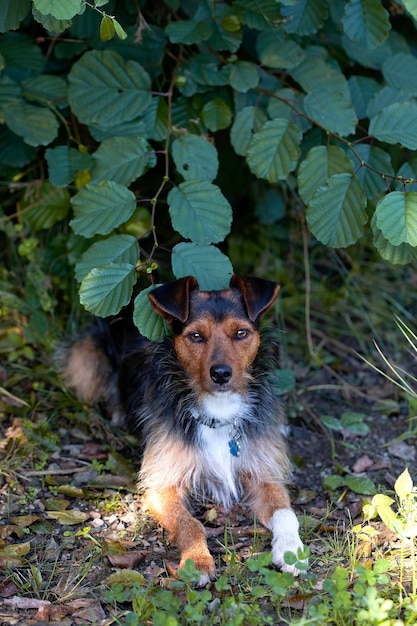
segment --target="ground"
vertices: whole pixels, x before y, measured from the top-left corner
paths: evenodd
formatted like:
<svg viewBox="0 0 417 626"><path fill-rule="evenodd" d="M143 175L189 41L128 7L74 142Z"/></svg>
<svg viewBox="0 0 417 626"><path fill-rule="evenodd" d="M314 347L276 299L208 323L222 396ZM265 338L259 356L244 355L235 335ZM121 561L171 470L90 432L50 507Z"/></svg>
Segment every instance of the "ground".
<svg viewBox="0 0 417 626"><path fill-rule="evenodd" d="M0 625L58 623L62 625L119 623L114 615L111 602L103 600L104 580L118 569L135 569L150 581L165 585L176 576L178 552L158 525L142 513L135 486L135 476L138 466L134 441L104 420L96 410L81 406L67 393L52 385L35 388L21 376L20 387L27 385L35 411L25 411L20 399L3 394L1 401L1 433L3 461L0 477L0 564L6 573L0 581ZM325 576L331 559L333 569L338 559L337 551L350 532L352 525L361 520L363 502L372 491L392 493L394 483L405 467L415 465L415 447L408 407L399 397L395 387L348 349L344 356L342 369L320 364L312 368L289 363L296 375L296 386L284 397L289 417L289 442L294 468L292 492L294 509L302 522L302 535L311 552L311 568ZM243 563L255 552L267 551L271 536L240 508L228 513L209 505L197 512L206 526L210 548L221 568L230 574L233 558ZM378 537L380 553L392 548L396 538L385 529ZM0 370L4 379L12 367ZM345 557L340 550L340 565Z"/></svg>

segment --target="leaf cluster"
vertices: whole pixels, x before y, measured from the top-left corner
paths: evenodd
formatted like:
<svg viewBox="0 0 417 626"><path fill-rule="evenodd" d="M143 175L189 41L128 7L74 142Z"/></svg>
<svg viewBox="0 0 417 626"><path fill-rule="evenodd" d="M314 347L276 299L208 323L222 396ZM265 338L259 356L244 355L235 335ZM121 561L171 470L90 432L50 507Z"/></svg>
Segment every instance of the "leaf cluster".
<svg viewBox="0 0 417 626"><path fill-rule="evenodd" d="M91 0L3 0L0 13L0 165L4 167L17 214L6 208L1 224L17 218L20 230L12 236L21 240L70 227L54 246L53 255L74 266L81 301L86 309L100 316L113 315L129 302L139 273L150 274L161 264L163 274L176 276L195 275L204 290L226 287L233 268L224 243L233 227L238 230L246 220L274 229L290 206L302 206L310 233L325 246L341 248L354 244L369 230L378 253L389 262L404 264L416 259L417 231L416 151L417 147L417 59L413 42L417 9L411 0L388 8L382 0L350 0L341 4L320 0L234 0L230 3L169 0L154 2ZM161 335L161 328L149 333L153 339Z"/></svg>

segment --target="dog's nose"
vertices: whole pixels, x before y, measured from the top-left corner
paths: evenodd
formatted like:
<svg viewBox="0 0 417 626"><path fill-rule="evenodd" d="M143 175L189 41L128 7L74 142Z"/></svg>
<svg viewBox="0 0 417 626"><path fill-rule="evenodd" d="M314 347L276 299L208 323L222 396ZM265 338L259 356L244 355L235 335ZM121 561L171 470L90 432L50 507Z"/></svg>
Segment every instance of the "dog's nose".
<svg viewBox="0 0 417 626"><path fill-rule="evenodd" d="M225 364L219 364L217 365L213 365L210 369L210 374L211 378L216 385L221 385L227 383L230 379L232 375L232 369L229 365Z"/></svg>

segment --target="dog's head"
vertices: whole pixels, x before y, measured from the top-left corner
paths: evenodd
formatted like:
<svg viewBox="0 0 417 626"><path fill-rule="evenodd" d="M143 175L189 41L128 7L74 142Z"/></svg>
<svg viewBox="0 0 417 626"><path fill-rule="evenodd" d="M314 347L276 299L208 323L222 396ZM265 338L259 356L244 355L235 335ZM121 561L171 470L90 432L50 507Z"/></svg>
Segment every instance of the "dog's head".
<svg viewBox="0 0 417 626"><path fill-rule="evenodd" d="M217 395L237 393L244 394L247 386L249 368L256 356L260 344L259 327L259 320L273 304L278 297L279 287L275 282L257 278L244 278L233 275L228 289L216 291L200 291L195 277L185 277L158 287L148 295L155 311L171 324L174 335L175 349L179 360L189 376L190 383L198 395Z"/></svg>

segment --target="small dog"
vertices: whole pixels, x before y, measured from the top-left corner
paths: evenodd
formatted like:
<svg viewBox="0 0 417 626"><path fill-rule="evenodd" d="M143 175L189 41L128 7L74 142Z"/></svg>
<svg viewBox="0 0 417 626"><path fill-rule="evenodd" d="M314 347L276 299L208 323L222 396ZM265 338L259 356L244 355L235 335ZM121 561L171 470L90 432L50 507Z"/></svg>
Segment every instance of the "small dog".
<svg viewBox="0 0 417 626"><path fill-rule="evenodd" d="M203 526L187 509L191 499L212 500L229 510L236 501L243 500L263 524L272 531L272 560L280 569L297 574L298 570L284 561L285 551L297 552L302 545L298 532L299 523L291 507L286 485L290 472L290 464L283 436L285 422L280 404L266 376L276 358L268 353L269 341L260 347L259 320L277 299L279 286L270 281L233 275L228 289L216 291L200 291L195 277L187 277L156 287L149 295L152 307L171 327L173 336L162 343L151 342L137 333L134 339L118 321L100 323L69 346L60 359L64 382L75 390L81 400L91 403L105 402L113 414L124 413L129 429L138 435L143 457L139 477L139 486L144 495L144 506L169 533L181 552L180 568L189 559L193 559L202 586L215 576L215 563L209 551Z"/></svg>

